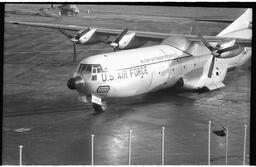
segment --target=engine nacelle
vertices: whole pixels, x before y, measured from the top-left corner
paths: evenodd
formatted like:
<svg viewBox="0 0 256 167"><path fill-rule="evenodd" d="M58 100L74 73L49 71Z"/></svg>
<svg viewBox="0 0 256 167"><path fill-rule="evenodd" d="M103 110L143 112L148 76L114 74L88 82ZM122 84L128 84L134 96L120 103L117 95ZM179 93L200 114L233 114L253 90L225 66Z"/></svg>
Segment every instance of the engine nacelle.
<svg viewBox="0 0 256 167"><path fill-rule="evenodd" d="M137 48L145 44L146 43L148 42L145 40L140 39L135 36L136 33L134 32L131 33L128 33L123 36L118 43L117 47L116 48L116 49L121 50L136 48Z"/></svg>
<svg viewBox="0 0 256 167"><path fill-rule="evenodd" d="M236 44L236 40L234 39L232 40L231 40L223 42L217 44L216 47L218 49L217 52L217 54L219 54L218 52L221 52L222 52L221 54L217 56L220 58L230 58L235 56L241 52L242 52L242 48L240 47ZM233 48L229 50L228 50L229 48ZM225 52L224 50L226 50ZM224 52L223 51L222 53L223 50Z"/></svg>
<svg viewBox="0 0 256 167"><path fill-rule="evenodd" d="M77 40L78 40L77 43L82 44L90 45L91 44L95 44L100 42L101 41L97 40L95 35L96 29L90 29L90 30L82 32L81 31L81 35L80 33L79 36Z"/></svg>
<svg viewBox="0 0 256 167"><path fill-rule="evenodd" d="M228 41L222 42L217 44L216 47L220 50L222 50L226 48L234 46L236 41L237 40L233 39Z"/></svg>
<svg viewBox="0 0 256 167"><path fill-rule="evenodd" d="M135 35L135 33L128 33L124 35L118 43L118 45L117 49L124 49L128 47L128 46L131 42Z"/></svg>

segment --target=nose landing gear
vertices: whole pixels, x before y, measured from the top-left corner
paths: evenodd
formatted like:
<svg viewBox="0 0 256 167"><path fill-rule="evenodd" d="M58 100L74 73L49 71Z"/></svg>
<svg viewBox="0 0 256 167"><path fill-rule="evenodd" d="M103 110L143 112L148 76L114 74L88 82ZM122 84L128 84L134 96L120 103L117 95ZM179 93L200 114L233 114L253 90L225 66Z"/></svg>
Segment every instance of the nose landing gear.
<svg viewBox="0 0 256 167"><path fill-rule="evenodd" d="M103 112L107 110L107 102L106 101L102 101L101 105L94 103L93 102L93 107L96 112Z"/></svg>
<svg viewBox="0 0 256 167"><path fill-rule="evenodd" d="M93 107L96 112L102 112L106 111L107 107L107 105L106 101L105 101L98 97L92 94L91 97L91 102L93 103Z"/></svg>

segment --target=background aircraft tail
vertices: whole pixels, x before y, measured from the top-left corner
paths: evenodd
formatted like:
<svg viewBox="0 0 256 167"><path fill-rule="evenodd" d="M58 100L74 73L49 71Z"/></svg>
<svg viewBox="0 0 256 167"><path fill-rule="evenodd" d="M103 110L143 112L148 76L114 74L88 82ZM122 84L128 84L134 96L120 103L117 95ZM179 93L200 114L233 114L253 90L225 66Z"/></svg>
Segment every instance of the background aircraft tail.
<svg viewBox="0 0 256 167"><path fill-rule="evenodd" d="M216 36L220 37L225 37L238 38L251 39L252 35L252 9L250 8L251 9L247 9L243 14L227 27Z"/></svg>

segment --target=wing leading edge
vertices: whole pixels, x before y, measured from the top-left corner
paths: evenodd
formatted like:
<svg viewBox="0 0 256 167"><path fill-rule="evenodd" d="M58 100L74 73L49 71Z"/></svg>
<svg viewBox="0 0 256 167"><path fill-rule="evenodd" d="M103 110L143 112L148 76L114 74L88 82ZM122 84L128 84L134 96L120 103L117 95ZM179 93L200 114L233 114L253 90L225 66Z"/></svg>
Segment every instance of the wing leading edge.
<svg viewBox="0 0 256 167"><path fill-rule="evenodd" d="M201 42L197 35L179 34L162 33L156 32L133 31L132 31L128 31L134 33L136 37L144 40L157 42L161 42L165 39L171 36L181 36L186 38L192 42ZM71 31L80 31L80 30L88 28L88 27L79 26L75 25L64 25L58 24L38 23L26 22L10 21L6 21L6 23L11 24L39 27L55 29L59 29ZM122 31L121 29L109 29L105 28L89 27L92 29L96 29L96 35L100 37L104 37L115 36L119 35ZM208 36L204 36L204 39L208 41L209 42L216 42L234 39L234 38L226 37ZM249 39L235 38L236 39L236 43L245 46L251 46L251 39Z"/></svg>

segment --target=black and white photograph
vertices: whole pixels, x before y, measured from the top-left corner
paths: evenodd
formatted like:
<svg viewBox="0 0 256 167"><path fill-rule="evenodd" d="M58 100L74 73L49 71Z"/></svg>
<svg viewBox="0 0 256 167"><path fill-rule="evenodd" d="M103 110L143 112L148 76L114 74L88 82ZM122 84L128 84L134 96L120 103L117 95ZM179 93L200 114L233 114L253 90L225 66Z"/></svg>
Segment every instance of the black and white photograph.
<svg viewBox="0 0 256 167"><path fill-rule="evenodd" d="M253 9L248 6L234 7L226 5L204 5L189 3L183 5L175 3L88 3L57 2L37 3L9 3L4 3L3 64L2 145L2 165L250 165L251 95L252 23Z"/></svg>

